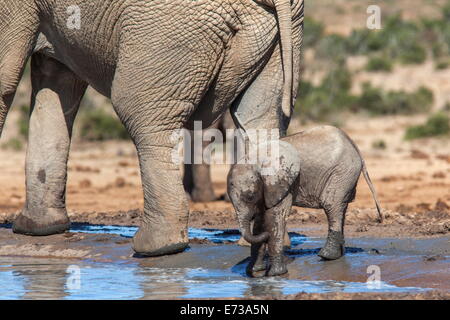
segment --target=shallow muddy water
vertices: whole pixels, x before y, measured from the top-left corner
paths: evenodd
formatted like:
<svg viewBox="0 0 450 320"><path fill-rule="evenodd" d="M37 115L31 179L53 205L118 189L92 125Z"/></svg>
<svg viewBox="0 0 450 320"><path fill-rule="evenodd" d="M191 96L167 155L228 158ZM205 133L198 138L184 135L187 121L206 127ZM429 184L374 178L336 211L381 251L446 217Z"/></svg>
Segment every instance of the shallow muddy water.
<svg viewBox="0 0 450 320"><path fill-rule="evenodd" d="M139 258L132 255L129 239L136 231L136 227L104 226L74 224L70 232L86 235L85 246L92 246L95 254L83 259L13 256L0 256L0 299L159 299L180 298L215 298L267 296L293 294L301 292L315 293L336 292L420 292L432 287L450 291L450 265L449 238L422 239L378 239L362 238L346 239L346 256L336 261L324 262L316 254L326 239L310 238L295 232L290 233L293 247L287 251L289 274L283 277L249 279L245 274L245 267L248 262L249 248L236 245L239 235L238 230L190 229L189 234L190 238L211 240L210 244L192 244L189 249L180 254L155 258ZM366 284L367 279L379 271L380 282ZM66 245L74 248L75 242ZM114 235L109 238L104 235Z"/></svg>

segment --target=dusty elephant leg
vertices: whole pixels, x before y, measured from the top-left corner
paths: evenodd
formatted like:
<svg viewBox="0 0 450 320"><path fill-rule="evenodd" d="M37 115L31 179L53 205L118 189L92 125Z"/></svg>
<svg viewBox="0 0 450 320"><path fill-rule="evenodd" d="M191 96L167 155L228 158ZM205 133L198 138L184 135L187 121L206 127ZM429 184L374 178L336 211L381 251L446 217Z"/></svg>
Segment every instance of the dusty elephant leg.
<svg viewBox="0 0 450 320"><path fill-rule="evenodd" d="M262 271L266 270L266 264L264 260L266 251L266 243L261 243L257 244L251 244L251 260L246 270L248 276L254 276L256 272ZM261 234L264 230L264 220L263 222L264 217L261 213L255 217L253 224L253 234Z"/></svg>
<svg viewBox="0 0 450 320"><path fill-rule="evenodd" d="M286 221L291 209L292 203L292 195L288 194L278 205L265 211L265 230L271 234L268 243L268 249L270 264L267 274L269 276L276 276L284 274L288 272L284 258L283 251L284 243L284 239L286 232Z"/></svg>
<svg viewBox="0 0 450 320"><path fill-rule="evenodd" d="M348 203L342 203L342 204L326 206L325 211L327 215L329 226L328 234L327 239L325 246L321 249L318 255L322 258L326 260L336 260L344 255L345 251L344 227L345 213L347 209Z"/></svg>
<svg viewBox="0 0 450 320"><path fill-rule="evenodd" d="M71 139L73 123L82 97L88 85L76 76L67 68L55 60L36 53L32 58L32 101L27 154L26 161L26 201L24 209L14 222L13 228L14 232L30 235L48 235L65 231L70 227L70 222L66 211L65 196L67 176L67 164Z"/></svg>
<svg viewBox="0 0 450 320"><path fill-rule="evenodd" d="M194 160L198 159L203 161L203 152L205 149L211 142L202 140L201 149L194 145L194 136L198 139L202 139L202 134L196 134L192 131L190 131L191 142L185 147L191 147L192 155L190 164L185 164L184 168L185 170L183 181L186 192L188 192L193 202L209 202L217 200L217 198L214 192L213 184L211 178L211 166L205 163L195 163ZM211 129L218 129L218 123L211 127ZM200 153L196 158L194 155L195 153Z"/></svg>
<svg viewBox="0 0 450 320"><path fill-rule="evenodd" d="M140 90L123 96L119 90L112 100L116 111L126 127L136 147L138 153L144 197L144 211L139 229L133 239L133 248L137 254L148 256L156 256L177 253L183 251L188 245L188 232L187 228L189 211L188 202L184 191L180 167L173 157L175 148L179 140L179 132L183 127L184 115L189 115L189 111L194 108L193 104L177 101L168 101L149 103L139 95ZM165 110L169 109L174 111L170 114ZM134 99L129 99L130 95Z"/></svg>
<svg viewBox="0 0 450 320"><path fill-rule="evenodd" d="M178 166L171 162L170 131L157 134L138 135L140 141L137 145L144 193L144 214L140 228L134 237L134 249L137 253L148 256L154 256L175 253L184 250L188 244L187 224L188 220L188 203L183 188L181 176Z"/></svg>
<svg viewBox="0 0 450 320"><path fill-rule="evenodd" d="M184 164L185 171L183 181L184 186L186 191L190 196L192 201L197 202L209 202L217 200L216 196L213 189L213 185L211 179L210 169L210 165L204 164Z"/></svg>

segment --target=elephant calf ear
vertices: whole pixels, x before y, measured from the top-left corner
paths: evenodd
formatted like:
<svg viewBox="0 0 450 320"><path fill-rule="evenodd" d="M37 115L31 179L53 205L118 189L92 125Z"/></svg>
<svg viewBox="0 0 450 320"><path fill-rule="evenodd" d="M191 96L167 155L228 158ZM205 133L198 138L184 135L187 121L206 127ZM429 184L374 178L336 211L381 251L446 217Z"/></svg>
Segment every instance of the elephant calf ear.
<svg viewBox="0 0 450 320"><path fill-rule="evenodd" d="M264 196L266 208L272 208L282 201L290 191L292 186L299 175L300 169L300 159L298 151L293 146L286 142L282 141L276 142L279 143L279 156L271 157L261 161L259 170L264 187Z"/></svg>

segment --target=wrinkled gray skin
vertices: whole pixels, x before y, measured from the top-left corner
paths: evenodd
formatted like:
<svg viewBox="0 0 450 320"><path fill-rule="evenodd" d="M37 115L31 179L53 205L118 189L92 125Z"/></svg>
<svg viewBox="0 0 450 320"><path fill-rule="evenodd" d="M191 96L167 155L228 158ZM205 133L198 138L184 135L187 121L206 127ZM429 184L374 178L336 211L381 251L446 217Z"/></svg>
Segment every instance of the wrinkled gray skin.
<svg viewBox="0 0 450 320"><path fill-rule="evenodd" d="M0 136L17 87L28 58L32 55L32 109L26 165L26 205L12 226L15 232L31 235L46 235L67 230L69 223L65 201L68 156L73 122L87 84L111 99L115 110L127 129L138 151L144 195L144 212L141 225L133 240L134 251L148 256L175 253L188 247L188 207L178 166L172 162L172 149L177 143L172 134L183 127L191 128L193 120L201 120L207 128L231 105L234 118L240 128L278 128L282 133L286 130L290 117L290 108L297 92L303 24L303 0L272 0L121 0L0 0ZM74 4L80 8L81 29L69 28L70 15L66 9Z"/></svg>
<svg viewBox="0 0 450 320"><path fill-rule="evenodd" d="M280 151L281 164L275 175L266 176L261 174L261 167L256 164L237 164L232 167L228 177L229 194L236 211L243 237L251 244L252 259L247 270L250 276L256 272L266 270L264 259L266 243L268 251L270 264L267 273L268 277L286 273L287 269L283 259L283 240L286 230L286 221L292 205L308 208L323 208L328 218L329 229L326 245L319 251L319 256L326 260L339 259L344 253L344 221L348 204L354 200L358 179L362 172L372 192L379 215L380 222L382 222L381 210L363 159L356 145L342 130L329 126L322 126L283 138L282 141L293 147ZM253 232L250 231L250 222L254 218Z"/></svg>

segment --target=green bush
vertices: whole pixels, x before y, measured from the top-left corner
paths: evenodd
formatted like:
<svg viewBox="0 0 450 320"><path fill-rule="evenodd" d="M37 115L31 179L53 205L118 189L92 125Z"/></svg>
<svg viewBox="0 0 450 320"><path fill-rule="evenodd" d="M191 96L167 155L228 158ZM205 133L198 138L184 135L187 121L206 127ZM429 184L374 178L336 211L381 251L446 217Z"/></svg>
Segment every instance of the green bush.
<svg viewBox="0 0 450 320"><path fill-rule="evenodd" d="M309 17L305 17L304 22L303 43L304 47L306 48L310 48L315 46L319 42L323 35L324 30L324 26L320 23L316 21Z"/></svg>
<svg viewBox="0 0 450 320"><path fill-rule="evenodd" d="M333 34L323 37L317 44L318 57L324 59L331 59L340 61L350 55L368 55L374 60L368 68L376 68L369 70L378 71L380 70L389 71L392 62L382 61L380 54L385 59L389 61L397 61L404 64L419 64L425 62L427 55L427 51L424 45L424 34L428 34L431 38L436 37L438 33L442 42L446 43L446 37L444 40L445 31L450 31L450 27L444 27L444 25L450 25L440 22L428 21L428 33L424 33L423 26L418 23L406 21L402 20L401 16L399 14L387 17L382 30L356 29L346 38L339 35ZM443 28L449 28L449 30L442 31ZM440 30L431 32L433 29ZM377 57L372 57L375 53Z"/></svg>
<svg viewBox="0 0 450 320"><path fill-rule="evenodd" d="M79 127L80 133L80 138L89 141L96 141L113 140L128 139L129 136L126 130L120 121L115 117L109 114L102 109L96 108L82 112L80 116L80 123Z"/></svg>
<svg viewBox="0 0 450 320"><path fill-rule="evenodd" d="M438 60L435 65L435 68L438 70L442 70L446 69L450 67L450 59L446 60Z"/></svg>
<svg viewBox="0 0 450 320"><path fill-rule="evenodd" d="M10 149L16 151L21 151L23 147L23 143L21 139L17 138L11 138L9 141L2 145L2 149Z"/></svg>
<svg viewBox="0 0 450 320"><path fill-rule="evenodd" d="M373 149L381 150L385 150L387 147L387 145L385 141L383 140L375 140L377 141L373 141L372 146Z"/></svg>
<svg viewBox="0 0 450 320"><path fill-rule="evenodd" d="M392 64L388 58L384 57L373 57L371 58L370 58L366 66L366 70L371 71L376 71L374 72L383 71L388 72L392 70Z"/></svg>
<svg viewBox="0 0 450 320"><path fill-rule="evenodd" d="M425 48L418 44L417 44L412 43L408 48L404 48L398 55L400 62L404 64L421 64L426 60L427 54Z"/></svg>
<svg viewBox="0 0 450 320"><path fill-rule="evenodd" d="M340 35L333 34L323 37L317 45L316 52L319 59L327 60L325 61L329 62L333 62L336 64L342 64L346 59L348 55L347 42L346 38Z"/></svg>
<svg viewBox="0 0 450 320"><path fill-rule="evenodd" d="M450 112L450 102L448 102L443 106L442 110L445 111Z"/></svg>
<svg viewBox="0 0 450 320"><path fill-rule="evenodd" d="M299 89L299 94L296 106L296 112L300 115L302 119L317 121L329 121L339 113L344 111L350 109L357 99L349 93L352 82L352 78L350 72L346 69L342 67L338 68L334 69L327 75L319 86L314 86L309 82L305 81L301 82Z"/></svg>
<svg viewBox="0 0 450 320"><path fill-rule="evenodd" d="M431 137L447 135L450 133L450 119L448 115L442 112L440 112L433 115L428 119L426 123L422 125L414 126L407 128L405 136L405 140L410 140L428 137Z"/></svg>
<svg viewBox="0 0 450 320"><path fill-rule="evenodd" d="M432 106L434 99L433 94L429 89L422 87L413 93L409 93L402 91L391 91L385 92L381 89L372 87L368 82L363 85L363 90L358 100L358 106L359 108L368 112L372 115L385 115L406 114L419 113L429 111Z"/></svg>
<svg viewBox="0 0 450 320"><path fill-rule="evenodd" d="M18 131L19 129L19 134L22 138L27 139L28 135L29 128L30 108L30 107L26 105L22 105L19 109L20 115L19 113L19 117L17 121Z"/></svg>

